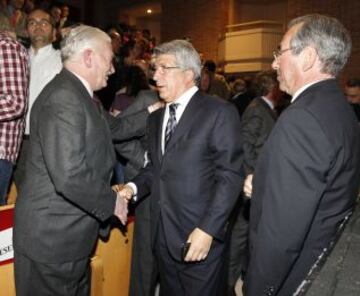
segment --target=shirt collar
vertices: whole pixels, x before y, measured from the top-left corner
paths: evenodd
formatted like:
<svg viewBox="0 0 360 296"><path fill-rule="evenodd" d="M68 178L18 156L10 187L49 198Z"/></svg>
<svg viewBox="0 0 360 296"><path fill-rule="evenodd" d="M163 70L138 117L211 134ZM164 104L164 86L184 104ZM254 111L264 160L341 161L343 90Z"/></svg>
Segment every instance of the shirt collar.
<svg viewBox="0 0 360 296"><path fill-rule="evenodd" d="M186 106L194 94L198 91L198 87L197 86L193 86L186 91L178 98L172 102L166 104L169 105L173 103L176 103L182 106Z"/></svg>
<svg viewBox="0 0 360 296"><path fill-rule="evenodd" d="M313 82L306 84L296 91L291 100L291 104L292 103L298 98L300 94L306 90L306 89L315 84L321 81L326 80L324 79L320 80L314 81Z"/></svg>
<svg viewBox="0 0 360 296"><path fill-rule="evenodd" d="M90 85L84 78L77 74L73 72L70 72L73 74L81 81L88 92L90 95L92 99L93 96L93 91L90 86Z"/></svg>
<svg viewBox="0 0 360 296"><path fill-rule="evenodd" d="M38 49L37 52L38 53L35 53L35 49L31 46L29 50L29 54L30 56L34 56L41 55L47 52L49 52L53 49L52 44L49 44L43 47Z"/></svg>
<svg viewBox="0 0 360 296"><path fill-rule="evenodd" d="M269 107L273 110L274 109L274 105L273 102L266 98L266 97L263 96L261 97Z"/></svg>

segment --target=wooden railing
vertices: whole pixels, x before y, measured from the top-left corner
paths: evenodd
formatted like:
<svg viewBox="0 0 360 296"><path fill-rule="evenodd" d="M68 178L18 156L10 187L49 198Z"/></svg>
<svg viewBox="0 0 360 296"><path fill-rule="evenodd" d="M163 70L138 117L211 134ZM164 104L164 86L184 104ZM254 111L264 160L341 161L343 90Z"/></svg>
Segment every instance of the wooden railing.
<svg viewBox="0 0 360 296"><path fill-rule="evenodd" d="M126 231L120 229L114 226L110 234L109 239L105 242L99 239L97 245L94 255L91 260L91 267L92 271L91 280L91 296L127 296L129 288L130 267L133 233L133 220L129 219ZM14 267L12 262L7 261L6 264L0 264L0 295L5 296L15 296ZM0 224L2 220L1 214L14 209L14 204L0 207ZM13 202L16 197L16 190L13 186L8 201Z"/></svg>

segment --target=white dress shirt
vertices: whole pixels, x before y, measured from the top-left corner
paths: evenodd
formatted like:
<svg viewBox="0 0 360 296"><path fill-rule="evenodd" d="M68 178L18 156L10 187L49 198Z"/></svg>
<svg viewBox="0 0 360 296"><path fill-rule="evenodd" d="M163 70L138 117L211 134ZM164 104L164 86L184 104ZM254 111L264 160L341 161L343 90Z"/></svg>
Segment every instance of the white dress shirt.
<svg viewBox="0 0 360 296"><path fill-rule="evenodd" d="M29 135L30 129L30 115L31 109L37 97L48 82L54 78L54 76L60 72L62 68L62 64L61 60L60 51L53 48L51 44L39 49L36 54L32 46L29 51L30 63L30 74L29 97L29 101L28 110L26 116L26 121L25 134Z"/></svg>
<svg viewBox="0 0 360 296"><path fill-rule="evenodd" d="M162 138L161 145L162 153L164 153L165 149L165 133L166 127L169 117L169 105L174 103L178 104L175 115L177 124L178 124L185 109L190 100L194 94L198 91L198 87L197 86L193 86L184 93L178 98L172 102L171 103L167 103L166 105L163 122L162 127Z"/></svg>
<svg viewBox="0 0 360 296"><path fill-rule="evenodd" d="M291 104L292 103L296 100L299 95L312 85L324 80L328 80L326 79L320 79L322 80L318 80L307 84L303 86L299 89L296 91L291 100ZM331 79L333 78L328 78Z"/></svg>
<svg viewBox="0 0 360 296"><path fill-rule="evenodd" d="M90 85L87 81L86 79L74 72L70 71L70 72L78 78L86 89L92 99L93 96L93 91L90 86Z"/></svg>
<svg viewBox="0 0 360 296"><path fill-rule="evenodd" d="M273 102L268 99L264 96L261 97L269 107L273 110L274 110L274 106Z"/></svg>

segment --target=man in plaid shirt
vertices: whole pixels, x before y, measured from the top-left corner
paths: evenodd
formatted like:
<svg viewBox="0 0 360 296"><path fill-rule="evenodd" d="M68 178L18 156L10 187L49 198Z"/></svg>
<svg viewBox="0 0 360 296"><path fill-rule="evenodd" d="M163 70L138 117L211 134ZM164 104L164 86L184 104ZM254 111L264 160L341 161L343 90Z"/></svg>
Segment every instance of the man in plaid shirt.
<svg viewBox="0 0 360 296"><path fill-rule="evenodd" d="M7 193L14 165L16 161L22 138L25 124L25 116L27 108L28 96L28 80L29 76L28 67L28 55L26 49L18 42L12 39L0 31L0 205L6 204Z"/></svg>

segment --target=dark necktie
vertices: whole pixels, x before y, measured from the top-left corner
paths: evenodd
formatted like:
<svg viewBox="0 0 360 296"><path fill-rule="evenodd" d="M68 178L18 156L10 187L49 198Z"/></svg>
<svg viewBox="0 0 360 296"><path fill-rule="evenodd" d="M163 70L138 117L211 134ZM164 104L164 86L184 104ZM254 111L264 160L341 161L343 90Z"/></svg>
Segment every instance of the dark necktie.
<svg viewBox="0 0 360 296"><path fill-rule="evenodd" d="M92 99L95 104L97 108L101 115L101 104L102 104L98 97L95 95L92 97Z"/></svg>
<svg viewBox="0 0 360 296"><path fill-rule="evenodd" d="M165 150L166 148L168 143L177 125L176 116L176 108L177 108L179 104L175 103L169 105L169 118L166 126L165 133Z"/></svg>

